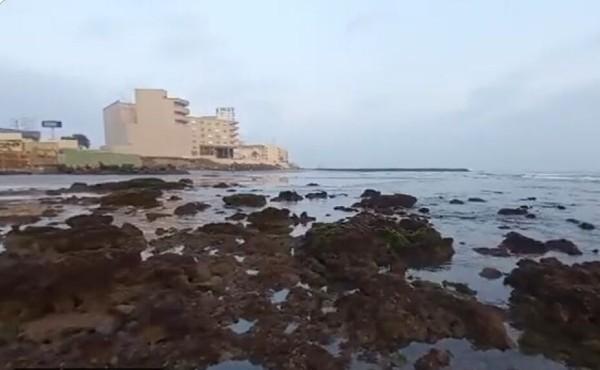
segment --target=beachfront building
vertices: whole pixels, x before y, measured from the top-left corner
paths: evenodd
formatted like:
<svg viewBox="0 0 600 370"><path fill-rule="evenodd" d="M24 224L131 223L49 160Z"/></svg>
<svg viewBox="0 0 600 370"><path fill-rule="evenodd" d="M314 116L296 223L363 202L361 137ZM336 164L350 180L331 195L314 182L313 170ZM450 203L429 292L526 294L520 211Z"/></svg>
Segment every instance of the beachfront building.
<svg viewBox="0 0 600 370"><path fill-rule="evenodd" d="M234 158L240 162L245 163L250 163L276 165L288 164L288 154L286 150L278 146L265 144L251 144L247 145L241 145L236 148L234 154Z"/></svg>
<svg viewBox="0 0 600 370"><path fill-rule="evenodd" d="M167 91L158 89L136 89L134 103L117 101L104 108L104 123L106 143L105 150L117 153L134 154L145 157L168 158L204 158L223 163L232 163L236 162L287 166L287 150L270 145L241 145L239 134L239 126L233 107L217 107L214 116L202 116L190 115L188 100L168 96Z"/></svg>

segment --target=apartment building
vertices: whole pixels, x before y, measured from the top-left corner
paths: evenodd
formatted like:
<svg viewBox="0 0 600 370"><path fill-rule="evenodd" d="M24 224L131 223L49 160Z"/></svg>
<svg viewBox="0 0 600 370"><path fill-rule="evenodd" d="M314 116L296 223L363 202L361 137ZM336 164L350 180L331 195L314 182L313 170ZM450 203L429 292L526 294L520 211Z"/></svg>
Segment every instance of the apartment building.
<svg viewBox="0 0 600 370"><path fill-rule="evenodd" d="M262 144L252 144L250 145L241 145L236 148L234 154L234 158L238 161L246 163L257 163L275 165L288 165L288 152L282 148L274 145Z"/></svg>

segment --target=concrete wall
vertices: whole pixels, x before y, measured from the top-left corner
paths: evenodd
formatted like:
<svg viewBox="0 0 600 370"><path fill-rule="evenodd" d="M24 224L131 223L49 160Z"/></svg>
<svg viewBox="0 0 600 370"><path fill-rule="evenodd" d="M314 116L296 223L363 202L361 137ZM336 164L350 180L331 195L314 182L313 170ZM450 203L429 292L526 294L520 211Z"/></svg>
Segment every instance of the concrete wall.
<svg viewBox="0 0 600 370"><path fill-rule="evenodd" d="M119 166L126 165L131 165L137 167L142 166L142 161L140 157L136 155L113 153L104 151L92 150L79 150L65 149L58 155L58 163L71 167L99 167L100 163L107 165L115 165Z"/></svg>

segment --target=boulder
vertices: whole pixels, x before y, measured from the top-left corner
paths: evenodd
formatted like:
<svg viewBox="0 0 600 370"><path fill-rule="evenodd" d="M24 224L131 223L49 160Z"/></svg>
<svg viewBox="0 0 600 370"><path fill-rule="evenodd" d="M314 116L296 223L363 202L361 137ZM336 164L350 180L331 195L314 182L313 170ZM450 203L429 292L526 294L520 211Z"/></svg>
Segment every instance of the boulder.
<svg viewBox="0 0 600 370"><path fill-rule="evenodd" d="M179 206L174 210L174 214L178 216L193 215L194 215L207 209L211 206L207 204L202 202L191 202L183 205Z"/></svg>
<svg viewBox="0 0 600 370"><path fill-rule="evenodd" d="M392 210L398 208L412 208L417 201L417 198L407 194L395 193L397 194L381 195L373 195L369 197L364 198L359 202L353 205L353 207L370 209L379 210Z"/></svg>
<svg viewBox="0 0 600 370"><path fill-rule="evenodd" d="M312 182L310 183L309 183L305 186L310 187L316 187L321 186L317 183Z"/></svg>
<svg viewBox="0 0 600 370"><path fill-rule="evenodd" d="M493 280L498 279L503 276L503 273L497 269L490 267L484 267L478 275L482 277L489 280Z"/></svg>
<svg viewBox="0 0 600 370"><path fill-rule="evenodd" d="M113 217L109 215L99 215L93 214L87 215L83 214L79 215L73 216L67 219L65 223L72 228L78 228L89 227L99 225L110 225L113 221Z"/></svg>
<svg viewBox="0 0 600 370"><path fill-rule="evenodd" d="M327 199L328 197L328 196L327 192L323 191L317 191L319 192L315 192L306 194L306 198L310 200L317 199Z"/></svg>
<svg viewBox="0 0 600 370"><path fill-rule="evenodd" d="M468 198L468 200L469 202L484 203L487 201L483 199L478 197L470 197L472 198Z"/></svg>
<svg viewBox="0 0 600 370"><path fill-rule="evenodd" d="M579 225L580 228L584 230L594 230L595 228L596 227L592 224L587 222L581 222Z"/></svg>
<svg viewBox="0 0 600 370"><path fill-rule="evenodd" d="M381 192L373 189L366 189L361 195L360 197L363 198L367 198L381 195Z"/></svg>
<svg viewBox="0 0 600 370"><path fill-rule="evenodd" d="M225 218L228 220L235 221L239 221L244 220L247 216L248 215L242 212L238 212L234 214Z"/></svg>
<svg viewBox="0 0 600 370"><path fill-rule="evenodd" d="M448 203L455 205L463 205L464 203L464 201L457 199L453 199Z"/></svg>
<svg viewBox="0 0 600 370"><path fill-rule="evenodd" d="M303 199L304 198L294 191L281 191L277 197L272 199L272 201L277 202L297 202L303 200Z"/></svg>
<svg viewBox="0 0 600 370"><path fill-rule="evenodd" d="M149 188L150 189L144 189L122 190L112 192L100 198L100 205L103 207L124 207L128 206L144 208L152 208L157 207L161 204L157 199L163 195L161 190Z"/></svg>
<svg viewBox="0 0 600 370"><path fill-rule="evenodd" d="M256 208L266 206L266 196L247 193L240 193L237 194L226 196L222 198L225 204L229 206L236 207L254 207Z"/></svg>
<svg viewBox="0 0 600 370"><path fill-rule="evenodd" d="M180 190L194 186L192 180L188 179L182 179L178 181L168 181L158 178L137 178L123 181L101 183L89 185L85 183L75 182L67 189L62 189L58 192L64 193L79 192L98 192L98 193L119 191L132 190L136 189L139 190Z"/></svg>
<svg viewBox="0 0 600 370"><path fill-rule="evenodd" d="M550 240L545 243L546 248L549 250L555 251L563 253L570 255L581 255L582 253L576 245L571 241L564 239L558 239L556 240Z"/></svg>
<svg viewBox="0 0 600 370"><path fill-rule="evenodd" d="M272 233L286 233L290 231L290 227L294 224L294 220L290 216L290 211L287 209L281 209L270 207L268 207L260 211L249 214L247 220L250 224L250 226L263 232Z"/></svg>
<svg viewBox="0 0 600 370"><path fill-rule="evenodd" d="M153 212L149 212L147 213L146 214L146 218L149 222L153 222L161 218L170 217L171 215L172 214L164 213Z"/></svg>
<svg viewBox="0 0 600 370"><path fill-rule="evenodd" d="M544 243L525 236L516 232L509 232L506 236L504 240L499 246L500 249L505 249L515 254L542 254L547 253L548 249Z"/></svg>
<svg viewBox="0 0 600 370"><path fill-rule="evenodd" d="M503 208L498 211L498 215L511 216L524 216L528 214L528 213L527 209L521 208Z"/></svg>
<svg viewBox="0 0 600 370"><path fill-rule="evenodd" d="M334 210L344 212L359 212L359 210L358 209L344 206L338 206L334 207Z"/></svg>
<svg viewBox="0 0 600 370"><path fill-rule="evenodd" d="M600 353L598 343L600 343L600 262L587 262L570 266L563 264L555 258L545 258L538 262L531 260L520 260L517 266L505 280L505 284L512 286L513 290L510 297L510 317L514 325L524 333L520 338L520 345L530 353L541 353L548 357L564 361L570 366L596 368L600 361Z"/></svg>

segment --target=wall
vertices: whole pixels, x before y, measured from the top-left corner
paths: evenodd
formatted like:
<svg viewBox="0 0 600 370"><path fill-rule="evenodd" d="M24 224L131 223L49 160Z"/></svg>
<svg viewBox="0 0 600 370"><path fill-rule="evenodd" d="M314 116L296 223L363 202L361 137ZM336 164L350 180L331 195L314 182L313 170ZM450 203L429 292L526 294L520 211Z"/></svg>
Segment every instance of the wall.
<svg viewBox="0 0 600 370"><path fill-rule="evenodd" d="M130 165L138 167L142 165L142 161L139 156L130 154L123 154L94 150L82 150L64 149L58 157L58 162L69 167L98 167L101 163L105 165L116 165L120 166L125 165Z"/></svg>

